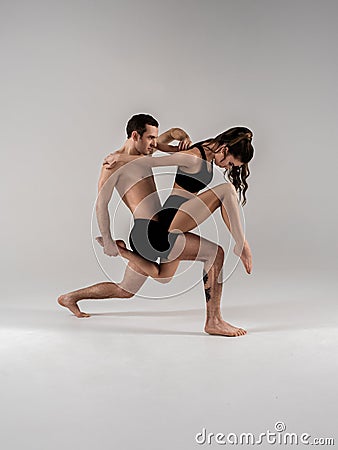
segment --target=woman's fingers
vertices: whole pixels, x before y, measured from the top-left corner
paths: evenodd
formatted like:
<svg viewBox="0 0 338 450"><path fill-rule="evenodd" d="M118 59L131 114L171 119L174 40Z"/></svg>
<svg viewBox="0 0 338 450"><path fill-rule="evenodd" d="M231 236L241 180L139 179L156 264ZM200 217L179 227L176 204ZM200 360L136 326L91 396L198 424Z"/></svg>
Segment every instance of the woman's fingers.
<svg viewBox="0 0 338 450"><path fill-rule="evenodd" d="M184 150L188 149L191 144L191 140L187 138L184 139L180 141L178 146L179 150Z"/></svg>

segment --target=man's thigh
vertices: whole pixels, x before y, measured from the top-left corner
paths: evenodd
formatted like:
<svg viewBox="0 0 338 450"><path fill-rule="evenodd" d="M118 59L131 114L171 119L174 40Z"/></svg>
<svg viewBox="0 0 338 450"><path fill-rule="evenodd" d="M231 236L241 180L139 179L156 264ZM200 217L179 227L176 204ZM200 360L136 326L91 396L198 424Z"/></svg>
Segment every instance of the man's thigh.
<svg viewBox="0 0 338 450"><path fill-rule="evenodd" d="M119 287L135 295L143 285L149 276L134 264L129 262L124 273L123 280L119 283Z"/></svg>

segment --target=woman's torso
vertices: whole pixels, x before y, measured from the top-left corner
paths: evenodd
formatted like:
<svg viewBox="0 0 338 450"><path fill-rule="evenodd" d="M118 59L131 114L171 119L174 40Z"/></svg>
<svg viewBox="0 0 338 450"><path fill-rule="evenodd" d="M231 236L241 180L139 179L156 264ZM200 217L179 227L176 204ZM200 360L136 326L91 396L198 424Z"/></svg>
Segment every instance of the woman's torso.
<svg viewBox="0 0 338 450"><path fill-rule="evenodd" d="M206 155L202 144L198 143L192 145L189 150L193 154L201 159L201 164L199 170L196 172L183 171L182 169L178 168L176 173L175 180L171 194L172 195L177 195L182 196L186 198L191 198L198 194L198 192L206 187L211 181L213 177L213 164L208 163Z"/></svg>

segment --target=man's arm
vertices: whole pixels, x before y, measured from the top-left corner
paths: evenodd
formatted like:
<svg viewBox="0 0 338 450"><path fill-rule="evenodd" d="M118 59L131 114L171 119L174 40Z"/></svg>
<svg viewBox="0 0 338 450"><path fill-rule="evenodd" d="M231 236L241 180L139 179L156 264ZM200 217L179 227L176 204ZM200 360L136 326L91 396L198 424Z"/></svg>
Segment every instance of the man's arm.
<svg viewBox="0 0 338 450"><path fill-rule="evenodd" d="M177 128L172 128L163 133L158 137L157 142L157 149L166 152L175 152L188 149L192 142L189 135L183 129L175 127ZM168 145L175 140L179 141L179 145L176 146Z"/></svg>
<svg viewBox="0 0 338 450"><path fill-rule="evenodd" d="M102 236L103 241L104 253L110 256L118 256L118 249L115 241L113 241L110 230L110 218L108 209L108 205L110 200L112 196L113 191L118 179L118 175L116 170L112 171L102 167L98 185L98 195L96 205L96 213L98 225Z"/></svg>

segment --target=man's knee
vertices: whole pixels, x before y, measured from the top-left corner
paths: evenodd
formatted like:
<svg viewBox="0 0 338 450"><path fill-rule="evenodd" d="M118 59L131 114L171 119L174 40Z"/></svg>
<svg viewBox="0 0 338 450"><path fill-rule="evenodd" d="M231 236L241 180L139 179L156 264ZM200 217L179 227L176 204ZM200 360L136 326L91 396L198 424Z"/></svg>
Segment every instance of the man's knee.
<svg viewBox="0 0 338 450"><path fill-rule="evenodd" d="M215 270L220 271L223 265L224 259L224 251L222 247L218 245L213 245L209 250L205 260L207 269L204 270L208 271L213 267Z"/></svg>
<svg viewBox="0 0 338 450"><path fill-rule="evenodd" d="M217 247L216 260L218 263L223 264L224 260L224 251L222 247L218 245Z"/></svg>
<svg viewBox="0 0 338 450"><path fill-rule="evenodd" d="M118 286L117 298L123 298L127 299L133 297L134 295L134 293L128 291L120 286Z"/></svg>
<svg viewBox="0 0 338 450"><path fill-rule="evenodd" d="M162 284L166 284L172 281L173 277L172 275L171 277L155 278L153 279L156 281Z"/></svg>
<svg viewBox="0 0 338 450"><path fill-rule="evenodd" d="M216 269L216 267L220 269L223 265L224 261L224 251L222 247L218 245L217 246L212 255L210 255L210 259L209 260L210 264L214 266Z"/></svg>

